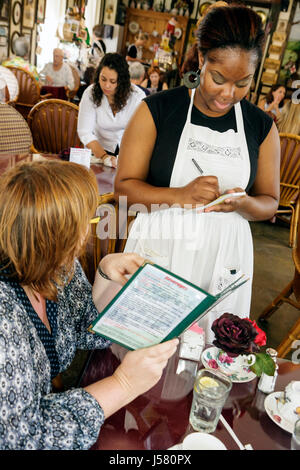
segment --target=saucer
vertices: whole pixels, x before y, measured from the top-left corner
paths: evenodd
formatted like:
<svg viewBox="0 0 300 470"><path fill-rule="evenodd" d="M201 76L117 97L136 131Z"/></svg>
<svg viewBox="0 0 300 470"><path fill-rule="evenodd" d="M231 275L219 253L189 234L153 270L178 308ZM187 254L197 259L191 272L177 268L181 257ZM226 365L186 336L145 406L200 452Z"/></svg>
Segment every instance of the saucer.
<svg viewBox="0 0 300 470"><path fill-rule="evenodd" d="M232 374L228 374L228 371L225 370L218 365L216 359L218 351L218 348L214 347L211 347L203 351L201 358L203 364L206 368L214 370L218 370L226 375L230 378L233 383L244 383L249 382L255 379L256 375L252 371L248 372L247 370L240 369L242 370Z"/></svg>
<svg viewBox="0 0 300 470"><path fill-rule="evenodd" d="M180 444L178 444L171 447L166 450L183 450L182 447L182 443Z"/></svg>
<svg viewBox="0 0 300 470"><path fill-rule="evenodd" d="M296 409L300 404L299 402L288 402L284 401L284 392L273 392L266 397L264 402L264 406L267 413L274 423L286 431L292 434L294 429L295 422L300 418L299 414L295 412Z"/></svg>

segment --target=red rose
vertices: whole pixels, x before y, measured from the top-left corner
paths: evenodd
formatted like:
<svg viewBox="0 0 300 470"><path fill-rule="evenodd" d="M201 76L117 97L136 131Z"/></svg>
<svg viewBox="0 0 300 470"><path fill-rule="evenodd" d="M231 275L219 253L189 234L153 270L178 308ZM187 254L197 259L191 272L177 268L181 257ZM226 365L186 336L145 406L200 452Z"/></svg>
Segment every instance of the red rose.
<svg viewBox="0 0 300 470"><path fill-rule="evenodd" d="M255 344L256 344L261 347L262 345L263 347L266 343L266 335L264 331L258 327L258 326L254 320L250 320L248 317L247 319L252 325L256 330L258 334L257 335L254 340Z"/></svg>

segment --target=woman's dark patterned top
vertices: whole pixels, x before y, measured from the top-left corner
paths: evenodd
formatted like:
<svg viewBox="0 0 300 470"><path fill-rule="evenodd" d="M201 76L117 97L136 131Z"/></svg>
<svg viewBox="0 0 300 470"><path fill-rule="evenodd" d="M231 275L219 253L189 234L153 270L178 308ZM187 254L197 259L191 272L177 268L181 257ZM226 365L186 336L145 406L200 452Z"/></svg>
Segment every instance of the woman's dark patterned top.
<svg viewBox="0 0 300 470"><path fill-rule="evenodd" d="M43 449L47 450L60 449L66 450L90 448L97 438L104 419L103 410L95 399L83 389L74 389L61 393L52 393L50 362L37 330L11 282L4 280L1 276L0 285L0 449L15 450L24 449L28 450ZM92 299L92 289L78 261L75 262L75 275L69 284L58 293L55 344L60 372L68 368L74 357L76 349L103 349L111 344L101 337L88 332L88 327L98 314Z"/></svg>

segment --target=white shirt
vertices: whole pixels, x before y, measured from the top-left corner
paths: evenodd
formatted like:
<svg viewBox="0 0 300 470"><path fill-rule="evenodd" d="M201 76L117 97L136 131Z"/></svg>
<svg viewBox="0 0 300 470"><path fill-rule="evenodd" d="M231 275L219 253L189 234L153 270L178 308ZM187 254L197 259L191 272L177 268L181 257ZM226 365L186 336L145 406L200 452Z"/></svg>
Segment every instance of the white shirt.
<svg viewBox="0 0 300 470"><path fill-rule="evenodd" d="M19 93L19 86L18 81L13 72L9 69L3 66L0 66L0 75L1 79L5 82L4 86L5 88L5 84L8 88L9 94L9 99L14 101L17 97ZM0 88L2 88L2 84L1 86Z"/></svg>
<svg viewBox="0 0 300 470"><path fill-rule="evenodd" d="M77 131L81 141L85 146L91 142L97 140L105 150L114 153L118 144L120 146L124 131L131 117L142 100L147 95L138 87L132 84L132 90L126 104L122 109L114 115L108 101L107 97L103 94L100 106L95 105L92 99L92 93L93 83L84 92L79 106L79 110Z"/></svg>
<svg viewBox="0 0 300 470"><path fill-rule="evenodd" d="M53 69L53 64L51 63L47 63L49 64L46 64L41 73L45 75L45 76L49 75L53 80L53 86L59 87L63 86L64 87L68 87L71 91L75 86L74 79L72 71L70 67L67 63L63 63L61 68L57 71Z"/></svg>

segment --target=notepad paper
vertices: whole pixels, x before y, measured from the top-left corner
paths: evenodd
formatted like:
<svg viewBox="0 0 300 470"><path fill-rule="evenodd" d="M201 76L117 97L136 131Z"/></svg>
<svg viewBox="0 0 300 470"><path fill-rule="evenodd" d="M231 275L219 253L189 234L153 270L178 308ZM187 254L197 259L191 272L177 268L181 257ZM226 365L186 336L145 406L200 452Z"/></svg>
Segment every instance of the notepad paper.
<svg viewBox="0 0 300 470"><path fill-rule="evenodd" d="M227 199L233 199L231 198L241 197L246 195L246 192L244 191L242 192L227 193L222 195L221 196L210 203L207 204L203 206L199 209L201 211L207 208L212 206L217 205L223 202Z"/></svg>

